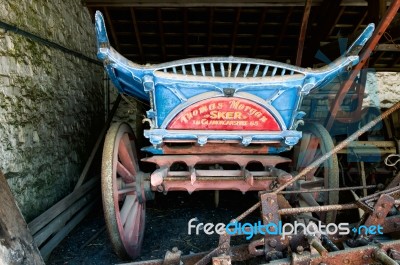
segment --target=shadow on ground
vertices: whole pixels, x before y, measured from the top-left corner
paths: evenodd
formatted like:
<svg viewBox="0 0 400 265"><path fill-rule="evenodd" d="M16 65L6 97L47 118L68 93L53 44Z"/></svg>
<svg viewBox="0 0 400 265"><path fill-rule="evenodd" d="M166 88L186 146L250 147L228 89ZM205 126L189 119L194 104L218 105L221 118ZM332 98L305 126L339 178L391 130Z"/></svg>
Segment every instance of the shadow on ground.
<svg viewBox="0 0 400 265"><path fill-rule="evenodd" d="M205 191L203 192L196 192L191 195L185 192L171 192L167 195L157 194L155 201L147 203L146 216L146 226L141 256L135 261L163 258L166 251L176 247L183 252L183 255L205 251L216 247L218 243L218 234L208 235L203 233L188 235L188 221L193 218L198 218L199 222L223 223L228 223L231 219L236 217L258 201L256 192L243 195L239 192L231 191L220 192L219 205L216 209L214 202L214 192ZM105 226L101 203L53 252L47 262L48 265L68 264L73 265L83 264L88 265L116 264L131 261L120 259L113 251ZM259 220L259 211L256 211L244 221L253 222ZM233 237L232 244L233 245L247 242L244 236Z"/></svg>

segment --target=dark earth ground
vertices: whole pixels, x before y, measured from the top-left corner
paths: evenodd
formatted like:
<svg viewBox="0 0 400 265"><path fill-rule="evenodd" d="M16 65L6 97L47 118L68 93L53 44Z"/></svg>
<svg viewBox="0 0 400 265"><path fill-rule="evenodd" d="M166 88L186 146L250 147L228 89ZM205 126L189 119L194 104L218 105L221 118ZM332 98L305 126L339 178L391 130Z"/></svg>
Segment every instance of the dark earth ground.
<svg viewBox="0 0 400 265"><path fill-rule="evenodd" d="M199 221L204 223L209 222L216 224L221 222L227 224L231 219L236 217L246 210L258 201L256 193L249 193L243 196L241 192L229 191L220 192L219 206L215 209L214 202L214 191L194 192L191 196L186 192L171 192L167 195L157 194L155 200L146 204L146 225L142 253L136 261L154 259L162 259L166 251L176 247L182 251L184 255L201 252L215 248L218 243L218 235L207 235L203 233L199 235L188 235L188 220L197 217ZM83 264L87 265L116 264L131 261L120 259L113 251L108 236L103 216L101 202L95 210L79 224L63 242L55 249L46 263L50 265L63 264L74 265ZM257 209L252 215L246 218L244 222L253 222L259 220L260 213ZM232 237L232 245L246 243L244 236Z"/></svg>

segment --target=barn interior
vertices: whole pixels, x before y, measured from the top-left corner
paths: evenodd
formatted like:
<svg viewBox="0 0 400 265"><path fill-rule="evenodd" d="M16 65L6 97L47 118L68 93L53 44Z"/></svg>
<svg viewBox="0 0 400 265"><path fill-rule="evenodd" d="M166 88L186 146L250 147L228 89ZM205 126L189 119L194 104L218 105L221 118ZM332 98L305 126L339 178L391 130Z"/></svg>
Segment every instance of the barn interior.
<svg viewBox="0 0 400 265"><path fill-rule="evenodd" d="M4 0L0 4L0 44L0 187L6 191L0 197L10 205L0 210L0 264L30 264L26 260L35 260L35 264L190 264L229 264L246 260L251 264L301 264L311 260L317 264L329 264L329 257L336 264L351 264L349 257L354 257L358 264L396 264L400 259L400 244L397 237L400 214L398 208L400 192L396 188L400 179L398 170L400 114L396 103L400 101L398 86L400 82L400 33L399 0L282 0L229 1L219 0L145 0L19 1ZM135 259L123 257L108 234L113 234L103 215L101 179L103 147L109 126L124 121L132 127L140 147L150 145L142 132L150 127L142 122L150 105L129 95L120 95L96 54L98 50L94 24L96 11L103 14L110 45L119 53L136 64L148 66L184 59L196 61L198 57L251 58L288 64L310 70L328 65L341 56L371 22L375 24L375 31L359 52L360 62L329 84L303 97L299 110L304 111L306 121L321 124L328 132L334 146L339 146L356 133L351 142L337 150L339 187L326 185L322 188L340 188L340 198L336 203L337 221L383 226L386 230L382 236L358 237L353 235L350 250L340 241L311 238L303 242L287 243L266 238L258 238L251 251L246 240L232 237L232 242L216 235L188 236L188 221L193 218L203 221L228 223L259 202L262 195L256 192L224 191L199 191L189 195L187 191L171 191L166 195L156 191L155 200L147 202L146 225L141 255ZM298 162L299 153L305 150L300 141L297 148L282 154L299 164L298 168L284 166L278 169L288 171L295 177L321 156L303 157L304 162ZM304 205L296 200L296 206L279 205L280 210L290 207L293 212L302 207L324 207L309 202ZM256 210L245 220L258 222L260 210ZM156 168L140 164L142 171L152 173ZM364 257L358 262L357 247L361 247ZM256 163L247 171L262 171ZM285 197L288 202L295 191L288 190ZM23 220L10 228L11 220L16 218ZM314 213L312 218L321 219L328 217ZM235 155L245 154L245 149L237 149ZM16 237L29 243L24 245L15 241ZM28 226L26 234L18 227ZM378 207L378 202L391 207ZM361 133L360 128L372 125ZM216 251L209 257L210 249Z"/></svg>

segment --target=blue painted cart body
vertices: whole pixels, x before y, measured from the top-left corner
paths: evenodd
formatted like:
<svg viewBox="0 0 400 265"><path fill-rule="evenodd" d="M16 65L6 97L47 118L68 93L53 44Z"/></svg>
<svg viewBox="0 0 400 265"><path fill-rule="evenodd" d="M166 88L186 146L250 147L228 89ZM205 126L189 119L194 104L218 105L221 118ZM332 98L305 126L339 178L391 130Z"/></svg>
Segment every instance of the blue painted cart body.
<svg viewBox="0 0 400 265"><path fill-rule="evenodd" d="M359 61L358 53L371 35L375 27L371 23L349 48L346 53L327 66L317 69L302 68L283 63L267 60L231 57L215 57L193 58L152 65L138 65L123 57L111 47L108 39L103 16L98 11L95 16L98 51L98 58L102 60L110 78L120 93L124 93L141 100L150 102L151 109L146 114L151 123L151 128L143 132L153 145L146 150L155 153L162 153L161 145L165 142L172 141L178 142L193 141L203 145L210 141L217 142L238 142L244 145L263 143L274 143L275 148L269 148L269 153L278 153L289 149L298 142L302 133L296 130L297 126L302 120L304 113L298 111L302 98L313 89L323 86L336 77L347 71ZM276 131L228 130L194 130L189 127L184 130L175 130L167 128L171 121L186 109L194 104L212 98L218 98L229 97L247 100L256 103L270 113L279 125L280 130Z"/></svg>

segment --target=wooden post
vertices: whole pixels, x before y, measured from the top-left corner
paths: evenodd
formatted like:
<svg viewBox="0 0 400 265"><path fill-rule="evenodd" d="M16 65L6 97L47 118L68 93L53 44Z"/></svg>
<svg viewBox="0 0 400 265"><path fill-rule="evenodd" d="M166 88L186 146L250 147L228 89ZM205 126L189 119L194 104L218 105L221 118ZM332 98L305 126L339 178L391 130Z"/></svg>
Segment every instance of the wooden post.
<svg viewBox="0 0 400 265"><path fill-rule="evenodd" d="M0 200L1 204L0 211L0 264L26 264L43 265L45 264L38 249L34 244L32 236L28 230L27 225L18 208L4 175L0 171Z"/></svg>

